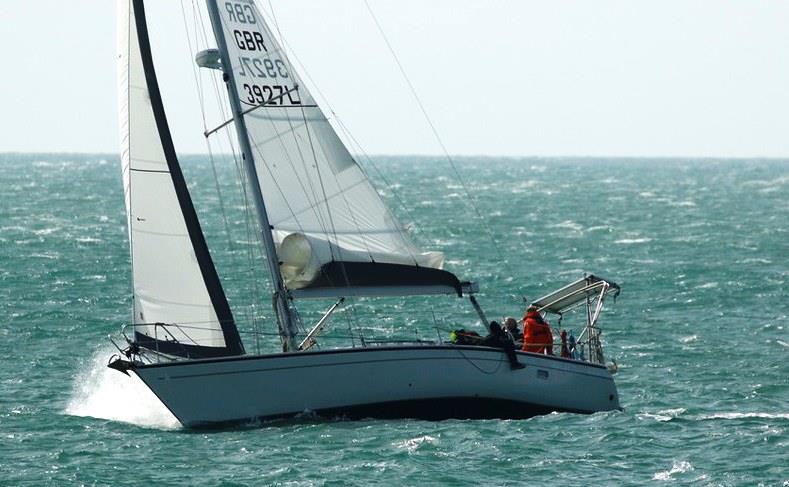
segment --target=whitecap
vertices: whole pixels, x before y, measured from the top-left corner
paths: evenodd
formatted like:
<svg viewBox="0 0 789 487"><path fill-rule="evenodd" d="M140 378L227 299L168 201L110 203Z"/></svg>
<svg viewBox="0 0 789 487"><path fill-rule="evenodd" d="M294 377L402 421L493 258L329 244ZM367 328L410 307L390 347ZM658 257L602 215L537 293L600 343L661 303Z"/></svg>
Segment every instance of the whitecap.
<svg viewBox="0 0 789 487"><path fill-rule="evenodd" d="M94 237L77 237L74 241L81 243L98 243L102 242L102 240Z"/></svg>
<svg viewBox="0 0 789 487"><path fill-rule="evenodd" d="M751 412L747 413L739 412L729 412L727 413L715 413L708 415L701 416L700 419L710 420L719 419L725 419L729 420L734 419L784 419L789 420L789 413L773 413Z"/></svg>
<svg viewBox="0 0 789 487"><path fill-rule="evenodd" d="M406 450L410 453L414 452L424 444L438 444L438 438L428 435L422 436L394 443L392 444L397 448Z"/></svg>
<svg viewBox="0 0 789 487"><path fill-rule="evenodd" d="M638 414L637 417L639 419L652 419L661 422L667 422L672 420L678 417L686 412L686 408L675 408L673 409L669 409L657 411L656 413L646 413Z"/></svg>
<svg viewBox="0 0 789 487"><path fill-rule="evenodd" d="M55 252L47 252L43 253L33 253L29 256L35 258L40 258L52 260L56 260L60 258L59 254Z"/></svg>
<svg viewBox="0 0 789 487"><path fill-rule="evenodd" d="M570 220L566 220L559 223L548 225L548 228L569 229L575 231L583 231L583 226L577 223Z"/></svg>
<svg viewBox="0 0 789 487"><path fill-rule="evenodd" d="M61 229L58 227L50 227L45 229L35 230L33 232L34 234L40 236L49 235Z"/></svg>
<svg viewBox="0 0 789 487"><path fill-rule="evenodd" d="M643 237L643 238L621 239L614 241L615 244L631 244L646 243L651 241L652 239L651 238Z"/></svg>
<svg viewBox="0 0 789 487"><path fill-rule="evenodd" d="M672 480L672 476L676 474L688 472L693 470L693 466L689 462L685 461L674 462L670 470L655 473L652 480L661 480L665 481Z"/></svg>
<svg viewBox="0 0 789 487"><path fill-rule="evenodd" d="M768 259L764 258L745 258L747 259L740 260L735 263L739 264L772 264L772 261Z"/></svg>

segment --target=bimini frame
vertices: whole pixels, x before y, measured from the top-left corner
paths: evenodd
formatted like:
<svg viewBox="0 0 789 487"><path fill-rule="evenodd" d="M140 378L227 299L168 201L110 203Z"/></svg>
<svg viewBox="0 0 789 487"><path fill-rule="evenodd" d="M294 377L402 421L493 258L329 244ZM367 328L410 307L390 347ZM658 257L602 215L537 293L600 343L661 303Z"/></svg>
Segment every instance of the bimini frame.
<svg viewBox="0 0 789 487"><path fill-rule="evenodd" d="M605 298L612 293L615 300L621 290L620 286L612 281L593 275L588 275L534 301L532 305L536 306L541 313L551 313L559 316L559 324L565 313L586 304L586 325L578 340L581 351L581 360L588 358L588 362L604 365L604 359L600 337L601 332L597 322L602 311Z"/></svg>

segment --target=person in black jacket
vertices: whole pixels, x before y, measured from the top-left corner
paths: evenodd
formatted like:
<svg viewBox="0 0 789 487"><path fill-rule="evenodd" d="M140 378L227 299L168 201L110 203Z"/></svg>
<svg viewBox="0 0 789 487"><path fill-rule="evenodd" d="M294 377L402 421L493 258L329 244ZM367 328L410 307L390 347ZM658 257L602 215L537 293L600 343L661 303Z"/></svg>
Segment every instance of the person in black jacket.
<svg viewBox="0 0 789 487"><path fill-rule="evenodd" d="M521 369L526 367L518 361L513 342L505 333L498 322L492 321L489 326L491 332L482 341L481 345L503 349L507 356L510 363L510 368L513 370Z"/></svg>
<svg viewBox="0 0 789 487"><path fill-rule="evenodd" d="M507 317L504 322L505 328L505 333L510 337L513 342L522 342L523 336L517 321L511 317Z"/></svg>

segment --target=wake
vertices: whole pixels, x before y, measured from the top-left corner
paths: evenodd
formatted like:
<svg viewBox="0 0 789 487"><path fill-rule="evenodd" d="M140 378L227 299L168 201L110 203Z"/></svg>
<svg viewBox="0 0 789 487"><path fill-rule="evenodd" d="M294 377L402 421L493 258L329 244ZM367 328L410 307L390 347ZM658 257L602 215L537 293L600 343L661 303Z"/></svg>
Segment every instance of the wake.
<svg viewBox="0 0 789 487"><path fill-rule="evenodd" d="M86 367L75 376L71 396L64 413L74 416L97 418L123 422L145 427L164 429L177 429L181 425L152 392L132 373L128 377L106 366L108 359L113 352L112 348L103 348L95 352Z"/></svg>

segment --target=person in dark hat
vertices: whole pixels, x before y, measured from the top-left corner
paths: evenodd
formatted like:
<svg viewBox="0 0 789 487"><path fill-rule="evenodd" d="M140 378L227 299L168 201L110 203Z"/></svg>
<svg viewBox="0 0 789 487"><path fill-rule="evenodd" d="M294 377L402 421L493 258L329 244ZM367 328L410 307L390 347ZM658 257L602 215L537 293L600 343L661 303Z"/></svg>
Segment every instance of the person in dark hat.
<svg viewBox="0 0 789 487"><path fill-rule="evenodd" d="M518 361L513 342L509 338L502 329L500 323L493 321L489 324L490 332L482 341L482 345L492 347L503 349L507 356L512 370L523 369L525 366Z"/></svg>

